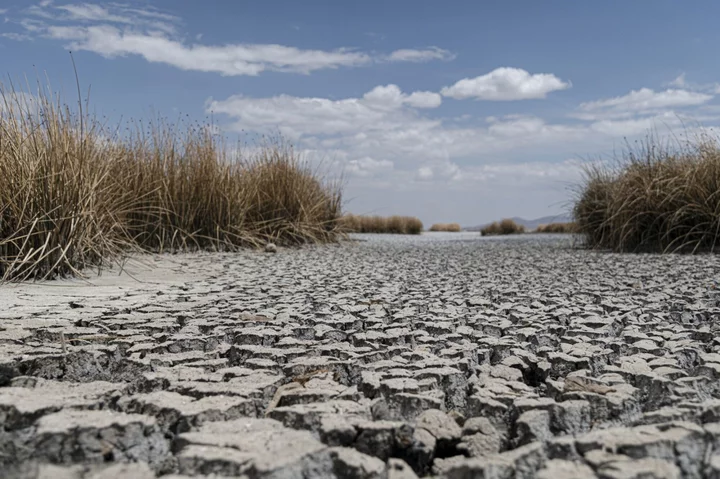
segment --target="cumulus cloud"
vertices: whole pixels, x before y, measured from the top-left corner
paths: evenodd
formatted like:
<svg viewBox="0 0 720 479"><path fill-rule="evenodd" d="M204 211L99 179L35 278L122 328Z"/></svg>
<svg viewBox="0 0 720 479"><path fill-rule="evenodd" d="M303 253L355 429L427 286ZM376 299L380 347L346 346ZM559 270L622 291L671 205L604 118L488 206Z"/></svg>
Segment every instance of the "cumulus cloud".
<svg viewBox="0 0 720 479"><path fill-rule="evenodd" d="M300 48L288 45L241 43L222 45L207 45L186 42L178 32L182 20L173 15L150 8L136 8L115 3L104 5L87 3L59 5L45 3L32 6L25 10L27 17L18 22L26 29L25 34L30 33L66 42L68 48L93 52L108 58L127 56L139 56L150 62L167 64L180 69L219 73L226 76L257 75L265 71L291 72L307 74L317 70L345 67L356 67L384 61L403 62L420 62L452 58L451 52L435 47L424 49L402 49L385 55L358 51L350 48L340 48L325 50Z"/></svg>
<svg viewBox="0 0 720 479"><path fill-rule="evenodd" d="M440 106L442 102L442 98L439 94L432 92L418 91L411 94L405 99L405 103L411 106L418 108L435 108Z"/></svg>
<svg viewBox="0 0 720 479"><path fill-rule="evenodd" d="M601 118L591 121L550 122L535 115L512 115L491 117L460 122L438 118L425 108L439 105L441 99L431 92L404 92L395 84L377 86L361 96L339 99L282 95L263 98L254 98L238 95L222 99L208 99L206 110L227 118L226 128L237 131L266 132L279 131L303 146L336 158L356 181L367 181L369 185L387 184L387 188L399 188L450 181L457 185L501 176L506 179L514 175L545 181L561 181L572 168L572 164L554 169L544 163L533 162L526 172L503 170L501 158L518 160L528 157L580 154L611 150L617 141L645 134L651 128L681 126L682 120L670 110L621 118ZM612 108L616 102L606 99L593 102L600 108ZM720 116L707 113L704 119L716 123Z"/></svg>
<svg viewBox="0 0 720 479"><path fill-rule="evenodd" d="M349 174L361 178L405 174L403 181L461 181L465 170L455 162L455 158L476 158L499 153L529 151L573 144L583 140L591 132L591 128L562 124L549 124L540 118L531 116L514 116L492 119L485 125L459 127L455 122L445 123L441 120L430 117L423 108L439 105L440 98L429 92L403 93L397 85L379 85L358 98L333 99L282 95L264 98L253 98L237 95L224 99L209 99L206 105L207 111L226 116L232 121L226 127L238 131L267 132L278 131L306 147L340 160ZM398 186L399 179L390 184Z"/></svg>
<svg viewBox="0 0 720 479"><path fill-rule="evenodd" d="M444 96L459 99L473 98L478 100L503 101L534 99L541 99L546 97L548 93L570 88L571 84L562 80L554 75L545 73L531 74L525 70L517 68L502 67L484 75L473 78L463 79L448 87L444 87L440 92Z"/></svg>
<svg viewBox="0 0 720 479"><path fill-rule="evenodd" d="M403 93L398 86L392 84L375 87L360 98L351 98L339 100L332 100L324 98L304 98L282 95L266 98L251 98L240 95L232 96L224 100L209 99L206 107L209 111L225 114L236 120L237 129L257 130L278 129L283 133L292 137L299 137L303 135L360 135L375 131L390 131L402 126L405 122L422 123L434 123L430 120L422 120L414 112L414 108L427 108L439 105L440 100L428 92ZM358 137L361 141L367 138Z"/></svg>

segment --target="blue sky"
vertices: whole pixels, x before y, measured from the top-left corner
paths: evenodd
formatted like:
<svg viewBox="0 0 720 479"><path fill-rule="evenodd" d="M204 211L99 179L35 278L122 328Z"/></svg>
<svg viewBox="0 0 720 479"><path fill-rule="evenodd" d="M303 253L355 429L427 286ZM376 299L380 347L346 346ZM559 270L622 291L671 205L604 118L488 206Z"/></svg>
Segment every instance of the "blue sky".
<svg viewBox="0 0 720 479"><path fill-rule="evenodd" d="M482 1L262 1L180 0L78 3L0 0L0 61L4 78L48 76L53 86L74 101L74 77L68 51L72 50L84 91L91 88L91 103L97 114L111 122L160 114L173 120L184 114L197 121L210 116L230 139L249 134L282 132L310 161L322 161L330 170L345 172L347 209L358 214L406 214L420 217L426 223L454 220L468 226L507 216L539 217L567 210L570 185L578 181L582 162L607 157L623 146L623 138L640 139L653 127L662 135L693 133L697 126L712 127L720 121L720 66L712 60L720 40L717 24L720 3L708 1Z"/></svg>

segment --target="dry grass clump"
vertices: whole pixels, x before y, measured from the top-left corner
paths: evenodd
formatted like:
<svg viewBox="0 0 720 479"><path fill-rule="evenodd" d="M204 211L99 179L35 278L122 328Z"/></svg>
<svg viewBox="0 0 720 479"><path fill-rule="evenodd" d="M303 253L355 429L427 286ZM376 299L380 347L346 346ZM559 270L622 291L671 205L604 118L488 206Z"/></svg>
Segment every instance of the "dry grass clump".
<svg viewBox="0 0 720 479"><path fill-rule="evenodd" d="M122 137L110 131L81 109L77 112L49 94L27 95L0 87L0 281L38 279L80 274L83 268L104 266L132 251L229 250L270 241L285 245L334 240L340 232L341 192L339 185L326 182L282 142L266 143L252 156L233 157L209 127L202 125L182 129L162 123L130 130Z"/></svg>
<svg viewBox="0 0 720 479"><path fill-rule="evenodd" d="M541 225L536 228L535 233L547 233L564 234L568 234L575 233L577 229L576 223L572 222L559 222L557 223L552 223L544 225Z"/></svg>
<svg viewBox="0 0 720 479"><path fill-rule="evenodd" d="M584 235L590 247L629 252L643 251L678 252L717 251L720 234L720 145L716 139L704 136L696 140L673 148L657 144L657 140L651 137L634 150L628 149L615 167L601 167L597 165L588 168L574 207L574 214L579 232Z"/></svg>
<svg viewBox="0 0 720 479"><path fill-rule="evenodd" d="M168 124L156 123L143 130L133 131L125 142L116 146L118 157L115 162L117 180L123 192L137 195L137 200L125 218L129 234L133 241L144 249L152 251L173 251L199 249L225 249L229 246L252 242L252 235L246 230L246 212L248 204L243 185L244 170L241 163L225 157L225 151L206 127L192 126L180 133Z"/></svg>
<svg viewBox="0 0 720 479"><path fill-rule="evenodd" d="M418 218L405 216L392 216L388 217L374 216L364 216L348 214L343 216L340 220L341 227L344 232L351 233L376 233L399 234L420 234L423 229L423 224Z"/></svg>
<svg viewBox="0 0 720 479"><path fill-rule="evenodd" d="M503 235L520 234L525 232L525 227L517 223L511 219L504 219L498 223L497 221L490 224L481 229L481 235L484 236Z"/></svg>
<svg viewBox="0 0 720 479"><path fill-rule="evenodd" d="M460 224L456 223L438 223L431 225L429 231L436 232L460 232L461 228Z"/></svg>
<svg viewBox="0 0 720 479"><path fill-rule="evenodd" d="M105 260L116 257L133 244L126 233L124 217L134 206L131 195L122 191L116 180L115 167L117 157L102 139L100 125L86 116L75 114L66 106L46 95L35 98L6 90L0 86L0 281L33 279L78 273L81 268L103 265Z"/></svg>
<svg viewBox="0 0 720 479"><path fill-rule="evenodd" d="M342 197L340 184L323 181L318 172L299 160L291 147L281 143L271 143L263 148L254 156L242 163L243 176L240 185L246 205L245 218L245 229L257 237L271 240L279 244L299 244L307 242L327 242L335 240L339 232Z"/></svg>

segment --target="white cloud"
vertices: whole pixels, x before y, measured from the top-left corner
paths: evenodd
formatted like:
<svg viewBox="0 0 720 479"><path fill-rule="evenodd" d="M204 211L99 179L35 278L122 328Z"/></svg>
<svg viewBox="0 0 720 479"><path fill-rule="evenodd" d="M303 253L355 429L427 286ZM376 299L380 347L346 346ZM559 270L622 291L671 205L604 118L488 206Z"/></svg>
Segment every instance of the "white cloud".
<svg viewBox="0 0 720 479"><path fill-rule="evenodd" d="M225 114L236 120L236 128L241 129L265 131L269 129L278 129L284 134L295 138L305 135L367 135L357 139L360 141L367 139L368 133L381 131L386 134L411 123L415 125L424 124L433 125L433 121L419 118L413 108L433 106L433 102L439 103L432 93L420 92L405 94L394 84L376 87L359 98L351 98L340 100L331 100L323 98L301 98L284 95L267 98L252 98L236 95L223 100L209 100L206 106L208 111Z"/></svg>
<svg viewBox="0 0 720 479"><path fill-rule="evenodd" d="M432 168L426 166L420 167L417 172L417 179L425 181L430 180L433 178L434 174Z"/></svg>
<svg viewBox="0 0 720 479"><path fill-rule="evenodd" d="M581 163L575 160L556 161L576 155L589 156L610 155L624 143L643 136L653 127L660 138L668 138L668 128L675 133L683 127L681 118L671 110L638 113L625 118L603 118L593 121L566 120L553 123L538 116L520 114L456 121L454 116L443 120L420 106L437 102L430 92L403 92L397 85L382 85L356 97L336 99L282 95L264 98L252 98L239 95L207 101L206 109L229 119L223 126L228 130L262 133L281 131L306 153L322 158L332 158L334 168L347 173L349 197L365 197L352 211L360 212L389 207L402 214L423 214L433 204L465 204L459 198L472 199L481 205L501 198L503 203L513 200L516 215L528 210L539 211L565 202L568 197L567 187L580 179ZM712 105L702 105L705 122L712 124L720 121L720 111L711 110ZM459 207L450 212L469 218L481 211L476 208Z"/></svg>
<svg viewBox="0 0 720 479"><path fill-rule="evenodd" d="M401 105L405 104L417 108L435 108L441 105L442 101L442 97L438 94L433 92L423 91L414 92L409 95L404 94L397 85L390 84L385 86L379 86L370 91L363 96L363 100L373 105L378 108L396 108Z"/></svg>
<svg viewBox="0 0 720 479"><path fill-rule="evenodd" d="M39 34L46 30L46 25L42 22L34 19L26 18L28 19L23 19L18 22L20 26L25 29L28 33Z"/></svg>
<svg viewBox="0 0 720 479"><path fill-rule="evenodd" d="M32 39L33 38L28 35L19 33L10 32L6 32L8 33L0 33L0 37L9 39L15 41L27 41Z"/></svg>
<svg viewBox="0 0 720 479"><path fill-rule="evenodd" d="M687 86L686 78L686 74L684 72L679 75L675 79L668 83L668 86L680 88L683 88Z"/></svg>
<svg viewBox="0 0 720 479"><path fill-rule="evenodd" d="M346 171L353 176L362 177L373 177L379 175L377 174L385 173L393 169L394 165L392 161L386 160L376 160L368 156L348 161L346 165Z"/></svg>
<svg viewBox="0 0 720 479"><path fill-rule="evenodd" d="M505 185L512 184L530 184L539 180L547 180L551 182L571 182L580 178L584 162L574 158L570 158L563 161L550 162L536 161L493 163L468 167L462 179L471 184L482 182L491 182Z"/></svg>
<svg viewBox="0 0 720 479"><path fill-rule="evenodd" d="M463 177L460 167L448 160L437 162L431 166L427 166L421 167L418 171L418 177L425 180L430 179L457 181L461 180Z"/></svg>
<svg viewBox="0 0 720 479"><path fill-rule="evenodd" d="M545 98L548 93L569 88L571 84L560 79L554 75L545 73L533 74L518 68L502 67L484 75L473 78L467 78L441 90L443 96L460 99L474 98L480 100L503 101Z"/></svg>
<svg viewBox="0 0 720 479"><path fill-rule="evenodd" d="M219 73L224 76L257 75L265 71L291 72L307 74L317 70L368 65L376 62L393 61L418 62L453 58L449 52L438 47L397 50L389 54L372 54L348 48L339 48L327 50L305 49L285 45L241 43L222 45L205 45L197 43L201 37L196 35L196 43L188 43L176 32L181 21L178 17L150 8L135 8L116 3L100 4L83 3L59 5L46 3L29 7L25 11L29 17L22 19L21 24L26 27L27 32L67 42L67 48L94 52L108 58L127 56L139 56L150 62L167 64L180 69ZM422 101L428 105L438 103L438 99L430 99L426 96Z"/></svg>
<svg viewBox="0 0 720 479"><path fill-rule="evenodd" d="M387 58L389 61L398 62L425 62L433 60L451 60L455 58L455 55L448 51L437 47L432 47L427 49L401 49L393 51Z"/></svg>
<svg viewBox="0 0 720 479"><path fill-rule="evenodd" d="M593 122L590 126L593 131L612 137L634 136L641 135L657 128L668 129L683 128L683 119L674 112L668 111L654 115L619 119L604 119Z"/></svg>
<svg viewBox="0 0 720 479"><path fill-rule="evenodd" d="M417 91L419 92L414 92L407 97L405 101L408 105L418 108L435 108L440 106L442 102L442 96L436 93L432 92Z"/></svg>
<svg viewBox="0 0 720 479"><path fill-rule="evenodd" d="M152 8L136 8L121 4L113 3L104 6L90 3L70 4L51 6L51 2L29 7L26 11L31 15L53 21L76 22L83 24L103 22L101 23L121 24L137 28L142 27L171 34L176 33L176 27L180 22L180 18L174 15L164 13Z"/></svg>
<svg viewBox="0 0 720 479"><path fill-rule="evenodd" d="M55 8L66 12L69 14L68 19L88 21L101 21L125 23L131 23L131 19L127 17L112 14L105 8L99 5L87 4L70 4L66 5L60 5Z"/></svg>
<svg viewBox="0 0 720 479"><path fill-rule="evenodd" d="M645 114L667 109L701 105L711 100L714 96L704 93L678 89L669 89L657 92L648 88L643 88L639 90L634 90L625 95L591 102L582 103L579 108L581 112L577 117L591 120L613 118L627 118L639 114Z"/></svg>
<svg viewBox="0 0 720 479"><path fill-rule="evenodd" d="M397 85L381 85L356 98L336 99L282 95L264 98L253 98L237 95L224 99L209 99L206 105L206 110L231 119L225 126L228 130L263 133L279 131L303 147L335 159L358 181L365 181L374 188L381 183L390 188L409 188L441 182L463 184L473 179L477 181L499 175L509 179L510 171L500 171L503 159L511 159L518 165L526 158L565 156L611 150L624 138L640 137L653 127L663 132L682 124L682 119L672 111L621 118L604 118L588 122L569 121L554 123L533 115L511 115L500 117L488 117L485 122L444 120L435 117L421 107L434 105L440 101L430 92L403 93ZM547 181L562 181L571 166L551 168L552 162L536 162L523 173L522 166L514 166L513 175ZM709 110L703 120L717 122L720 116Z"/></svg>
<svg viewBox="0 0 720 479"><path fill-rule="evenodd" d="M347 170L355 176L368 177L371 171L393 172L397 174L413 172L405 181L413 178L424 181L459 181L463 176L464 168L453 162L455 158L479 158L501 152L520 152L576 144L594 132L589 127L555 124L549 124L539 118L530 116L516 116L494 119L486 126L457 127L455 122L444 123L425 114L421 107L433 106L440 100L427 92L405 94L396 85L377 86L361 97L336 100L321 98L304 98L282 95L266 98L252 98L236 95L223 100L209 100L206 105L206 111L228 116L233 122L227 127L235 131L266 132L279 131L299 144L318 152L323 151L342 162ZM385 170L391 163L393 168Z"/></svg>
<svg viewBox="0 0 720 479"><path fill-rule="evenodd" d="M51 37L64 40L72 40L69 47L74 50L82 50L91 51L107 57L138 55L151 62L165 63L184 70L193 70L219 73L226 76L247 75L256 75L266 70L306 73L319 69L361 65L370 62L370 57L365 54L342 50L329 51L315 50L303 50L293 47L269 44L243 44L214 47L199 45L187 45L160 35L140 34L120 30L112 26L105 25L88 27L49 27L48 33Z"/></svg>

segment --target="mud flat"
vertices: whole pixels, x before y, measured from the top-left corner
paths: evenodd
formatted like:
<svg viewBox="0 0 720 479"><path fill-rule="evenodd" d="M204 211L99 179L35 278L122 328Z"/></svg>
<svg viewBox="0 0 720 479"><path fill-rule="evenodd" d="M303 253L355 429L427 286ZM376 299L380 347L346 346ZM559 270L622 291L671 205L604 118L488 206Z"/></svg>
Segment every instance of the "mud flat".
<svg viewBox="0 0 720 479"><path fill-rule="evenodd" d="M361 241L270 253L204 254L147 258L95 279L0 287L0 476L16 478L113 478L196 477L299 478L407 478L430 476L454 478L543 478L720 477L720 288L719 256L614 255L573 249L571 237L555 236L482 239L476 234L434 234L417 237L357 236Z"/></svg>

